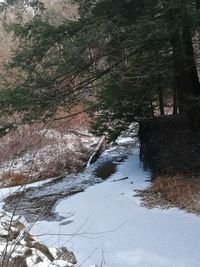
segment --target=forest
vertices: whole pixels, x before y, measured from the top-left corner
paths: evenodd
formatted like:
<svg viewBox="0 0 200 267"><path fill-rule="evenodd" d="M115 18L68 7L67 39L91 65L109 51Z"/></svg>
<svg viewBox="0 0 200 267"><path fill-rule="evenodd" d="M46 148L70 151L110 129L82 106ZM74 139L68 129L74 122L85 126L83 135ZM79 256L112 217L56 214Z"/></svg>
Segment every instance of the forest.
<svg viewBox="0 0 200 267"><path fill-rule="evenodd" d="M22 229L28 224L35 237L28 241L24 238L26 246L30 245L32 255L37 255L37 259L25 254L16 256L14 251L8 253L8 247L17 239L9 236L13 221L9 225L9 230L0 227L0 231L8 231L2 252L0 247L0 263L2 267L58 266L109 267L198 267L200 259L197 250L200 234L198 227L200 210L200 34L200 0L1 0L0 5L0 194L0 221L20 215L25 220ZM61 247L53 251L48 247L58 242L54 239L46 242L45 235L59 237L73 252ZM80 241L81 237L101 240L96 243ZM76 242L68 241L69 231L74 232ZM126 229L118 238L112 233ZM41 237L42 242L35 246L37 236ZM90 211L84 222L80 209L85 216ZM131 242L135 237L138 248ZM46 232L40 235L39 227ZM160 247L155 241L161 238ZM146 244L152 244L152 252L149 248ZM28 230L28 239L33 237ZM104 224L104 218L108 218L108 223ZM143 240L144 236L148 236L147 242ZM111 234L110 239L103 234ZM171 231L168 238L167 228ZM174 222L170 229L170 220ZM91 218L96 223L90 223ZM109 206L111 212L106 211ZM190 221L193 227L189 228ZM148 230L152 227L152 233Z"/></svg>
<svg viewBox="0 0 200 267"><path fill-rule="evenodd" d="M107 134L113 139L133 121L138 121L145 118L153 118L159 114L164 115L166 102L170 102L173 107L173 114L182 113L187 113L190 128L198 130L199 126L198 101L200 88L198 75L199 67L199 1L150 1L106 1L75 1L71 3L72 17L67 16L63 6L60 15L49 11L44 4L37 1L7 1L2 3L3 25L8 31L12 32L17 44L12 51L10 59L6 63L6 69L8 74L3 77L1 88L0 106L2 121L1 133L3 133L21 123L30 123L48 120L54 117L58 110L62 109L67 113L78 103L83 102L84 110L94 118L92 128L96 134ZM10 23L6 18L9 8L17 4L19 10ZM11 121L13 114L18 115L18 119L15 124ZM29 15L26 14L29 6L31 10Z"/></svg>

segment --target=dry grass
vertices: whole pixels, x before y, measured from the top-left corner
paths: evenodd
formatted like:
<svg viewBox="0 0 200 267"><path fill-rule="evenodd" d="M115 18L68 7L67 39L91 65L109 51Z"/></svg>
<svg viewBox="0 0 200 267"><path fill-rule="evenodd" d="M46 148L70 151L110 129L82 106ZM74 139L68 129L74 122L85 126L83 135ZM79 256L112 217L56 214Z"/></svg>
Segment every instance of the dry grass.
<svg viewBox="0 0 200 267"><path fill-rule="evenodd" d="M2 179L4 179L5 183L9 186L16 186L26 184L30 182L30 180L29 175L19 172L4 172L2 175Z"/></svg>
<svg viewBox="0 0 200 267"><path fill-rule="evenodd" d="M42 171L39 176L43 179L51 177L56 177L61 176L67 173L76 172L80 171L83 167L86 160L85 158L84 160L84 155L86 158L86 154L90 152L88 150L87 153L83 155L82 153L78 154L74 152L69 150L66 150L62 153L57 155L57 157L53 158L52 159L52 160L45 164ZM88 158L90 154L88 154L87 158L88 160Z"/></svg>
<svg viewBox="0 0 200 267"><path fill-rule="evenodd" d="M85 116L81 114L82 117L76 117L70 120L64 119L54 124L40 124L24 125L13 131L11 131L5 136L0 139L0 148L1 152L0 157L0 187L20 185L24 183L34 182L38 180L54 177L64 176L64 174L81 170L85 163L93 152L92 144L99 140L87 134L87 126L83 125L85 121ZM23 177L24 173L29 175L27 182L27 177Z"/></svg>
<svg viewBox="0 0 200 267"><path fill-rule="evenodd" d="M45 126L37 124L39 125L28 125L22 126L14 131L9 132L8 134L0 139L0 148L1 152L0 157L0 163L7 161L20 156L27 152L27 150L31 151L30 150L37 147L37 149L43 146L52 142L48 137L44 136L42 136L40 132L43 128Z"/></svg>
<svg viewBox="0 0 200 267"><path fill-rule="evenodd" d="M160 176L156 177L149 188L142 190L137 191L139 196L142 197L142 201L144 206L151 208L160 206L165 208L174 207L178 207L194 213L200 213L200 181L199 177L191 177L181 174L172 177L170 176Z"/></svg>

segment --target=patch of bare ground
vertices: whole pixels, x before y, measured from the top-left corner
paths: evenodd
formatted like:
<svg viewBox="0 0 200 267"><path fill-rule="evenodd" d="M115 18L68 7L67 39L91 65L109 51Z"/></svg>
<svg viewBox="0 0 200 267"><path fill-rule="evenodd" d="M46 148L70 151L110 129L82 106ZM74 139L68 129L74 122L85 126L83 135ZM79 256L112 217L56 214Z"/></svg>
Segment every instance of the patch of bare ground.
<svg viewBox="0 0 200 267"><path fill-rule="evenodd" d="M143 190L138 190L136 196L140 196L142 201L142 205L148 208L152 208L156 207L167 208L176 207L187 210L189 212L200 214L200 178L192 178L188 176L179 174L175 176L159 176L154 179L152 183L147 189Z"/></svg>
<svg viewBox="0 0 200 267"><path fill-rule="evenodd" d="M7 171L9 172L3 172L1 178L6 184L14 186L25 184L29 183L31 180L31 178L27 175L21 172L15 172L9 171L11 172Z"/></svg>
<svg viewBox="0 0 200 267"><path fill-rule="evenodd" d="M137 191L136 194L141 197L142 203L145 206L149 208L158 207L164 208L177 207L193 213L200 214L200 143L200 132L190 130L187 124L187 120L185 116L176 115L157 118L154 120L142 122L139 133L141 145L141 158L144 163L145 169L151 170L152 176L152 184L146 189Z"/></svg>

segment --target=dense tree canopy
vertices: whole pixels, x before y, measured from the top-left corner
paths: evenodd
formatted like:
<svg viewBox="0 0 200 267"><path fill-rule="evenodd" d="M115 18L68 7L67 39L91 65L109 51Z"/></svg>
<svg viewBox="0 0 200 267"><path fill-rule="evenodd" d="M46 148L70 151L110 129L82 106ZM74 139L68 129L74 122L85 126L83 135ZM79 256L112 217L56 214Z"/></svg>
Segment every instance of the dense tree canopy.
<svg viewBox="0 0 200 267"><path fill-rule="evenodd" d="M164 114L164 99L174 97L174 112L189 112L192 127L197 127L198 111L198 100L200 89L198 74L198 64L199 46L198 42L199 26L199 1L183 0L98 0L75 0L75 4L79 6L77 20L71 20L63 17L57 25L50 21L43 5L37 1L25 1L32 6L36 6L42 10L27 22L10 25L9 29L14 31L15 35L20 41L20 45L7 67L14 77L10 77L0 92L0 103L1 117L7 120L14 114L18 114L21 123L27 123L49 119L61 108L67 112L80 101L85 103L87 109L95 118L93 125L94 131L99 134L107 133L114 138L133 121L141 118L154 116L158 104L161 114ZM6 4L14 4L15 1L7 1ZM3 129L12 125L8 124Z"/></svg>

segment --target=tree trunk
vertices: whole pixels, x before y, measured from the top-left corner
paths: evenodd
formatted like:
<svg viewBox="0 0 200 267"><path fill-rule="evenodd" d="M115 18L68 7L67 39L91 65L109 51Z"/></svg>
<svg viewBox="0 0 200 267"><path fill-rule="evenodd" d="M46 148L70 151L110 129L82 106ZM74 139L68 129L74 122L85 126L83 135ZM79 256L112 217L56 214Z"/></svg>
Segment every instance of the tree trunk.
<svg viewBox="0 0 200 267"><path fill-rule="evenodd" d="M188 13L185 7L185 17L184 24L182 28L182 39L183 47L185 58L185 65L184 67L185 73L188 77L187 78L188 86L190 89L193 95L196 96L200 95L200 85L196 65L194 52L192 40L192 35L191 31L190 20L188 17Z"/></svg>
<svg viewBox="0 0 200 267"><path fill-rule="evenodd" d="M187 112L188 116L189 124L191 128L195 129L199 128L200 124L199 115L199 108L196 99L200 94L200 86L198 74L196 66L194 51L193 47L190 20L188 16L187 8L185 7L183 14L182 23L181 27L175 33L171 38L171 42L173 50L173 54L175 70L175 82L178 98L179 112Z"/></svg>
<svg viewBox="0 0 200 267"><path fill-rule="evenodd" d="M161 115L165 115L164 106L163 95L163 91L161 85L161 79L160 74L158 78L159 80L158 88L159 100L159 105L160 113Z"/></svg>
<svg viewBox="0 0 200 267"><path fill-rule="evenodd" d="M106 140L106 138L107 137L103 136L102 137L99 141L99 142L96 148L88 161L86 167L88 167L93 163L94 163L99 156L101 152L102 148L105 144Z"/></svg>
<svg viewBox="0 0 200 267"><path fill-rule="evenodd" d="M184 59L183 47L182 44L181 35L180 31L176 31L174 35L172 36L171 41L172 46L173 50L173 54L175 77L175 86L177 94L177 98L180 112L183 112L187 110L189 105L188 100L189 102L189 96L191 93L191 88L187 85L190 83L186 80L190 77L188 75L184 76L186 71L184 67L185 64Z"/></svg>
<svg viewBox="0 0 200 267"><path fill-rule="evenodd" d="M149 98L151 110L152 119L155 119L154 108L152 101L152 99L151 94Z"/></svg>
<svg viewBox="0 0 200 267"><path fill-rule="evenodd" d="M200 0L196 0L195 3L197 11L198 10L200 9Z"/></svg>
<svg viewBox="0 0 200 267"><path fill-rule="evenodd" d="M174 80L174 84L173 97L173 113L175 116L178 112L178 108L177 97L177 90L176 85Z"/></svg>

